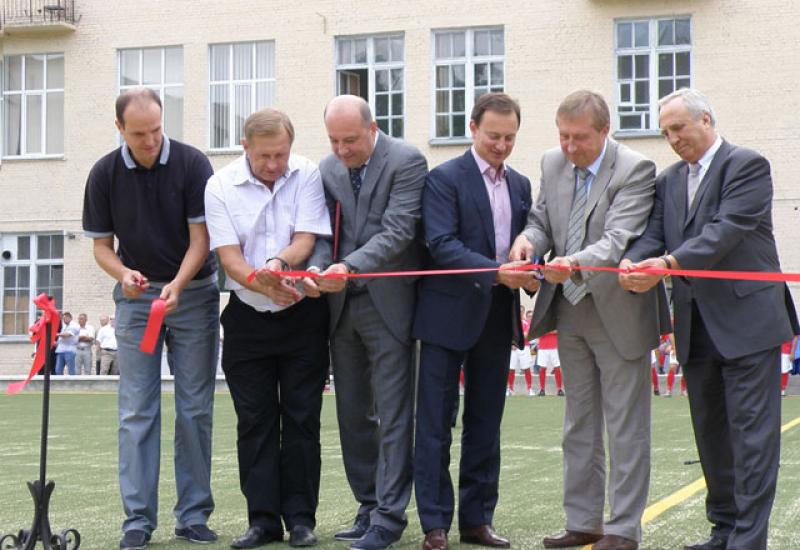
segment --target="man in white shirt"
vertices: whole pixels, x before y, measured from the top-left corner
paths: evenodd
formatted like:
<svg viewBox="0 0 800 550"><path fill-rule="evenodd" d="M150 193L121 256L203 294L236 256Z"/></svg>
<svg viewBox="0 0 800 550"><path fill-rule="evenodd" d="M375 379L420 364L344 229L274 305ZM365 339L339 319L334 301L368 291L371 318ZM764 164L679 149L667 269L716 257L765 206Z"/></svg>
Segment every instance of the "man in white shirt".
<svg viewBox="0 0 800 550"><path fill-rule="evenodd" d="M268 108L250 115L245 123L242 143L245 154L210 178L205 193L206 217L212 248L216 250L227 276L226 288L232 291L229 303L221 317L226 339L221 361L237 415L237 441L241 489L247 500L249 530L230 544L234 548L252 548L283 539L283 525L290 531L290 546L310 546L316 544L315 527L320 475L320 414L322 394L328 367L328 308L325 300L304 299L299 283L275 273L304 267L313 249L317 235L330 236L330 222L319 172L311 161L290 152L295 130L285 113ZM256 277L249 282L248 275L258 269Z"/></svg>
<svg viewBox="0 0 800 550"><path fill-rule="evenodd" d="M106 375L111 374L119 374L118 368L116 364L117 358L117 344L113 319L106 315L101 315L100 320L101 328L97 331L96 340L98 347L98 356L100 360L100 369L98 374Z"/></svg>
<svg viewBox="0 0 800 550"><path fill-rule="evenodd" d="M81 312L78 317L78 322L79 328L76 355L76 370L78 375L83 374L88 375L92 374L92 345L95 340L95 328L91 325L87 324L87 315Z"/></svg>
<svg viewBox="0 0 800 550"><path fill-rule="evenodd" d="M56 356L55 375L63 375L65 367L67 368L69 375L75 375L75 359L76 355L79 329L77 324L73 320L71 313L65 311L62 316L62 326L61 331L58 335L57 344L55 352Z"/></svg>

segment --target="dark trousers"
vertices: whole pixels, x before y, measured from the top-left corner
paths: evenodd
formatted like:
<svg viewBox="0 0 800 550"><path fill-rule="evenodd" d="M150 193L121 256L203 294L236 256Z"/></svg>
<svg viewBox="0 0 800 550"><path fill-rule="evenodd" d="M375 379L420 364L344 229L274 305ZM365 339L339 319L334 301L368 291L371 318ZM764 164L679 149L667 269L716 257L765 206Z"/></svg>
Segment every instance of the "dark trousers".
<svg viewBox="0 0 800 550"><path fill-rule="evenodd" d="M459 528L464 529L492 523L497 500L500 464L500 426L504 407L512 331L512 295L505 286L493 288L493 299L485 326L476 344L468 351L458 351L423 342L421 349L418 388L414 467L415 494L423 532L439 528L450 530L454 509L453 484L449 473L452 417L458 404L459 369L463 361L465 380L462 443L459 476Z"/></svg>
<svg viewBox="0 0 800 550"><path fill-rule="evenodd" d="M283 533L281 517L288 531L297 524L315 528L320 478L320 416L323 390L329 362L327 340L328 310L326 301L308 298L279 313L260 313L240 301L232 291L229 303L221 317L225 337L222 365L237 415L237 444L241 489L247 500L248 518L250 526L259 526L276 535Z"/></svg>
<svg viewBox="0 0 800 550"><path fill-rule="evenodd" d="M758 550L767 548L768 523L775 494L780 454L780 347L733 359L726 359L721 356L708 333L697 308L693 306L689 359L684 367L695 438L707 487L706 512L715 534L728 540L727 550Z"/></svg>

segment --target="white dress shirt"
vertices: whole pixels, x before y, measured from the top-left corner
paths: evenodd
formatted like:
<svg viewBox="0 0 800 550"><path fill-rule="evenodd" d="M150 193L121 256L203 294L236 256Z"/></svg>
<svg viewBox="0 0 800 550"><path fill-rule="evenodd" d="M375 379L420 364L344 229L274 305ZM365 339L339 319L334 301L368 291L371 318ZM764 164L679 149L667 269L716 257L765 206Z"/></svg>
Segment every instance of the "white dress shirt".
<svg viewBox="0 0 800 550"><path fill-rule="evenodd" d="M206 222L212 249L228 245L240 245L246 263L256 268L262 267L269 258L276 256L289 245L295 232L304 232L324 236L331 236L330 218L319 171L316 165L304 157L291 154L286 172L274 184L272 191L252 175L247 157L244 155L209 178L205 193ZM258 311L279 311L285 308L276 304L267 296L247 289L228 276L224 287L235 292L238 298Z"/></svg>

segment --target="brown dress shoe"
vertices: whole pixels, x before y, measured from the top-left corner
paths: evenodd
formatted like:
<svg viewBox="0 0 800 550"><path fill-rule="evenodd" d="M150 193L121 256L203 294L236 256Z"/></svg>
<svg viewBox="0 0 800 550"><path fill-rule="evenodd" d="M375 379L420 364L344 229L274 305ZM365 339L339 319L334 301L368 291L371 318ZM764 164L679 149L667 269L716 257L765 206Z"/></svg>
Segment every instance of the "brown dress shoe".
<svg viewBox="0 0 800 550"><path fill-rule="evenodd" d="M443 529L433 529L425 534L425 539L422 546L423 550L448 550L448 545L447 532Z"/></svg>
<svg viewBox="0 0 800 550"><path fill-rule="evenodd" d="M463 543L480 545L481 546L496 548L510 548L510 541L502 537L497 534L490 525L482 525L476 527L468 528L460 530L460 541Z"/></svg>
<svg viewBox="0 0 800 550"><path fill-rule="evenodd" d="M638 550L638 542L634 540L628 539L617 535L607 534L593 545L593 550Z"/></svg>
<svg viewBox="0 0 800 550"><path fill-rule="evenodd" d="M565 548L582 546L595 543L604 537L599 534L588 533L576 531L567 530L560 533L543 538L543 544L545 548Z"/></svg>

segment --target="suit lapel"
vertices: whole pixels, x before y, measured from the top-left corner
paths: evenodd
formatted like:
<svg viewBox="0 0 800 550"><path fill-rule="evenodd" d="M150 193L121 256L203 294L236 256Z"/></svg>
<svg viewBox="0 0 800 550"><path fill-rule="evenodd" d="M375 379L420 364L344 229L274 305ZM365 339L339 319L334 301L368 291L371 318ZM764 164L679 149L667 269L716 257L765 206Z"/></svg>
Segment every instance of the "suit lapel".
<svg viewBox="0 0 800 550"><path fill-rule="evenodd" d="M493 217L488 195L483 178L473 157L471 150L468 150L462 158L462 168L464 172L464 183L477 208L484 230L491 253L493 259L496 255L496 248Z"/></svg>
<svg viewBox="0 0 800 550"><path fill-rule="evenodd" d="M584 222L588 220L597 203L609 184L615 168L618 145L609 139L605 155L600 165L597 175L592 183L586 206Z"/></svg>
<svg viewBox="0 0 800 550"><path fill-rule="evenodd" d="M682 233L685 229L687 216L688 189L687 191L688 166L685 162L676 172L672 177L673 181L667 182L669 193L675 205L675 209L677 216L678 225Z"/></svg>
<svg viewBox="0 0 800 550"><path fill-rule="evenodd" d="M355 219L356 225L358 232L365 226L370 207L373 192L380 178L386 163L386 157L389 151L388 137L381 132L366 169L365 176L360 190Z"/></svg>
<svg viewBox="0 0 800 550"><path fill-rule="evenodd" d="M688 214L684 225L684 229L690 224L694 217L706 191L709 185L708 182L713 181L718 178L721 168L722 160L730 146L727 142L723 141L720 147L714 155L711 163L702 180L696 193L695 199Z"/></svg>
<svg viewBox="0 0 800 550"><path fill-rule="evenodd" d="M556 254L562 254L566 247L566 241L570 214L576 183L575 174L572 164L564 157L564 164L560 174L556 183L556 202L559 214L550 219L555 219L559 227L558 232L554 231L554 235L558 235L556 247L559 252Z"/></svg>

